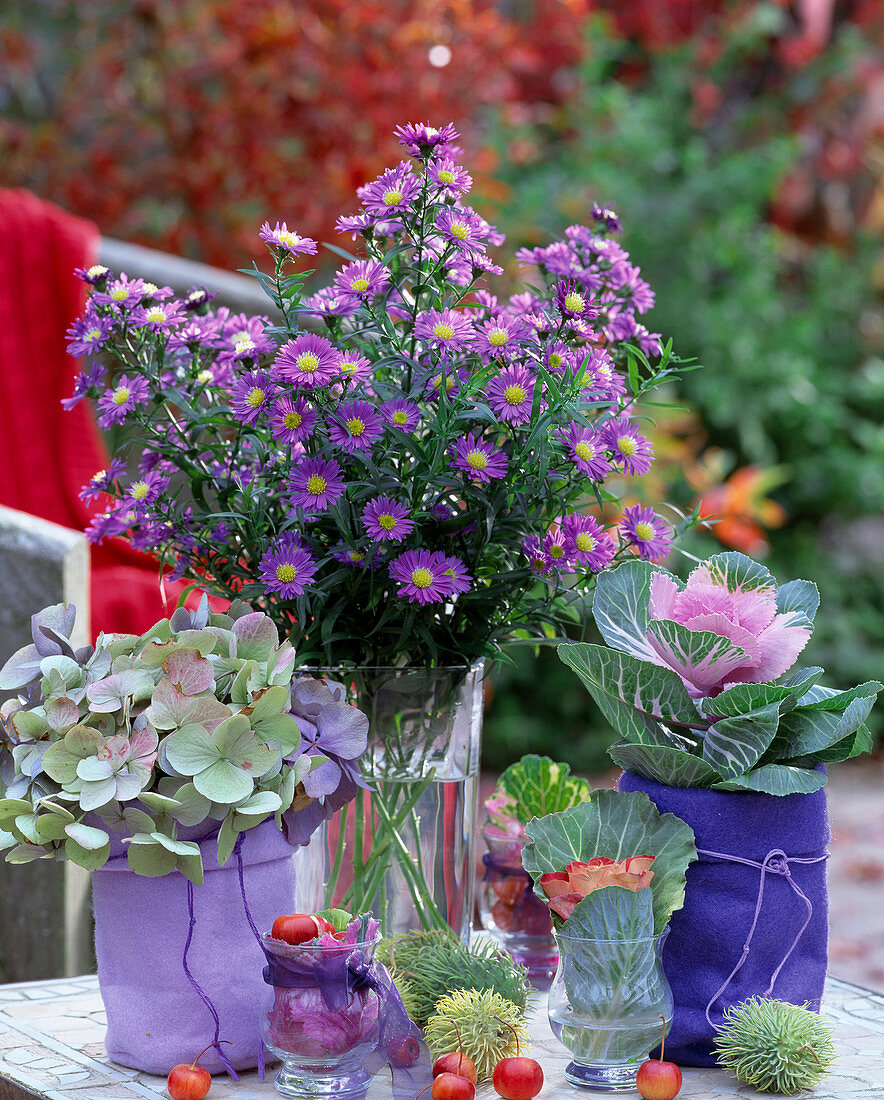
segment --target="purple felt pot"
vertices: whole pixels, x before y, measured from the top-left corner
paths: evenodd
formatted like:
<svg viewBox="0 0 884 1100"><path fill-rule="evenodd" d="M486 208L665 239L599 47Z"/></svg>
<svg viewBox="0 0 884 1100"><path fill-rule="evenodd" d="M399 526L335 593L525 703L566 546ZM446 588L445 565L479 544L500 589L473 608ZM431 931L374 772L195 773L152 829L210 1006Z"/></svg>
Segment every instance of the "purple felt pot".
<svg viewBox="0 0 884 1100"><path fill-rule="evenodd" d="M830 838L825 791L783 796L670 787L625 771L619 782L619 790L645 792L661 813L673 813L694 828L699 859L688 867L684 907L673 914L662 960L675 999L675 1016L665 1044L666 1055L680 1065L708 1066L716 1063L710 1047L726 1009L754 995L764 995L819 1010L827 968L828 905L826 879L826 847Z"/></svg>
<svg viewBox="0 0 884 1100"><path fill-rule="evenodd" d="M216 859L216 841L213 836L200 842L205 875L203 885L192 887L193 925L187 952L187 970L212 1006L202 997L185 972L184 955L191 923L187 880L177 871L159 878L145 878L130 872L125 858L113 859L92 876L99 983L107 1014L106 1050L113 1062L163 1076L176 1064L189 1062L217 1037L212 1008L218 1015L218 1037L234 1042L221 1048L236 1070L257 1066L261 1047L259 1008L264 993L263 952L246 918L236 854L220 869ZM269 930L276 915L292 911L294 892L293 850L271 820L241 835L242 879L249 910L259 932ZM200 1062L212 1073L224 1070L217 1048L207 1051Z"/></svg>

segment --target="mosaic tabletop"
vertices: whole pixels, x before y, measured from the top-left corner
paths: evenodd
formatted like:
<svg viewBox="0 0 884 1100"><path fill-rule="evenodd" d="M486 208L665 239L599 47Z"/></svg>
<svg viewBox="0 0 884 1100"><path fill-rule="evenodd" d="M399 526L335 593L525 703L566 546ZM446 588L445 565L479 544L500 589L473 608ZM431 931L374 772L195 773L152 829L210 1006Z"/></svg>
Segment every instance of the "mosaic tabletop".
<svg viewBox="0 0 884 1100"><path fill-rule="evenodd" d="M165 1080L109 1063L103 1045L105 1016L95 975L75 978L0 986L0 1100L131 1100L166 1096ZM884 1100L884 996L833 978L828 981L823 1013L835 1025L838 1066L828 1079L808 1096L808 1100ZM573 1100L591 1094L565 1083L563 1071L569 1056L550 1031L545 1012L545 997L540 996L530 1020L533 1054L543 1064L546 1081L540 1100ZM751 1089L739 1086L717 1070L687 1069L679 1099L759 1096ZM270 1069L266 1081L259 1081L256 1072L244 1073L238 1083L220 1075L214 1077L208 1100L256 1100L276 1096ZM368 1100L380 1100L391 1095L388 1077L380 1073L369 1090ZM487 1085L479 1090L478 1098L495 1096Z"/></svg>

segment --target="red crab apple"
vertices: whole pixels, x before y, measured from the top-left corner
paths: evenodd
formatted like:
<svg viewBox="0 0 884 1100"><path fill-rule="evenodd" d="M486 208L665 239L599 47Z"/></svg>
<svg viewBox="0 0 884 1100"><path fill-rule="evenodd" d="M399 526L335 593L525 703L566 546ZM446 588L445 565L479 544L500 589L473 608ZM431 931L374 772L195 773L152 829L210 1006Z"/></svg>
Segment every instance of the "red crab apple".
<svg viewBox="0 0 884 1100"><path fill-rule="evenodd" d="M210 1073L203 1067L197 1064L200 1057L215 1043L204 1048L191 1064L178 1064L169 1073L167 1079L167 1090L172 1100L203 1100L211 1087L212 1079ZM231 1042L222 1039L221 1042Z"/></svg>
<svg viewBox="0 0 884 1100"><path fill-rule="evenodd" d="M465 1077L447 1072L443 1072L434 1078L430 1091L432 1100L475 1100L475 1085Z"/></svg>
<svg viewBox="0 0 884 1100"><path fill-rule="evenodd" d="M433 1064L432 1071L434 1078L443 1073L451 1073L465 1078L475 1085L478 1077L477 1068L473 1060L459 1050L439 1056Z"/></svg>
<svg viewBox="0 0 884 1100"><path fill-rule="evenodd" d="M493 1072L492 1081L495 1091L505 1100L533 1100L542 1089L544 1081L542 1068L535 1059L518 1056L503 1059L497 1063Z"/></svg>
<svg viewBox="0 0 884 1100"><path fill-rule="evenodd" d="M335 932L334 926L325 918L309 914L298 913L294 914L282 915L274 920L271 931L271 935L274 939L281 940L293 945L304 943L322 934Z"/></svg>
<svg viewBox="0 0 884 1100"><path fill-rule="evenodd" d="M665 1021L659 1061L650 1059L640 1066L636 1080L636 1087L644 1100L673 1100L679 1093L683 1080L680 1068L672 1062L663 1061L663 1049L665 1042Z"/></svg>

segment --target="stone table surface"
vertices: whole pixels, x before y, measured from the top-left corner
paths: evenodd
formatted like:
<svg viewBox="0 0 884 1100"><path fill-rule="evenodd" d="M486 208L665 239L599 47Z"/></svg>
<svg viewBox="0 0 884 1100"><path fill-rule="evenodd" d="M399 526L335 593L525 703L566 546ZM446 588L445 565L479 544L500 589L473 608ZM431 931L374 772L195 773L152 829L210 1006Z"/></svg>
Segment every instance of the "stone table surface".
<svg viewBox="0 0 884 1100"><path fill-rule="evenodd" d="M167 1096L164 1079L109 1063L103 1045L105 1017L95 975L74 978L0 986L0 1100L131 1100ZM835 1025L838 1065L826 1081L808 1095L808 1100L884 1100L884 996L834 978L828 979L823 1014ZM530 1022L533 1055L542 1063L546 1081L540 1100L573 1100L588 1093L565 1083L563 1072L569 1055L549 1030L545 1009L546 997L539 995ZM687 1100L761 1095L712 1069L686 1069L680 1098ZM208 1100L257 1100L275 1095L272 1069L263 1083L254 1071L243 1074L238 1084L222 1075L214 1077ZM374 1079L367 1100L380 1100L391 1095L389 1080L384 1073ZM489 1085L478 1092L480 1098L495 1096Z"/></svg>

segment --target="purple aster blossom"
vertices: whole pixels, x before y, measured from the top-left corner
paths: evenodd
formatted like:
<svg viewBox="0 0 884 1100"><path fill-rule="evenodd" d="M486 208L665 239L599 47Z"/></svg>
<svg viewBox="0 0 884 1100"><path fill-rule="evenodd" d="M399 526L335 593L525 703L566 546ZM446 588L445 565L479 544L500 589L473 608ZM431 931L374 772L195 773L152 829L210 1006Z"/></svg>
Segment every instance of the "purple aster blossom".
<svg viewBox="0 0 884 1100"><path fill-rule="evenodd" d="M495 357L518 351L520 343L528 334L530 330L521 318L502 314L477 325L477 338L474 346L476 350L485 355Z"/></svg>
<svg viewBox="0 0 884 1100"><path fill-rule="evenodd" d="M100 545L106 538L119 536L125 532L130 525L119 508L94 515L84 531L88 541L94 545ZM128 511L127 516L132 518L132 512Z"/></svg>
<svg viewBox="0 0 884 1100"><path fill-rule="evenodd" d="M517 365L505 368L489 385L486 392L488 403L499 420L515 425L521 425L530 420L534 397L535 380L525 367Z"/></svg>
<svg viewBox="0 0 884 1100"><path fill-rule="evenodd" d="M128 538L133 548L140 551L149 553L154 552L173 537L174 529L171 524L164 522L141 522ZM190 563L189 557L179 574L171 573L167 575L170 580L179 579ZM176 560L176 566L182 559L180 555Z"/></svg>
<svg viewBox="0 0 884 1100"><path fill-rule="evenodd" d="M81 500L88 504L96 500L101 493L112 494L114 482L121 477L125 470L125 465L120 459L114 458L109 464L108 468L97 472L86 485L82 487L78 495Z"/></svg>
<svg viewBox="0 0 884 1100"><path fill-rule="evenodd" d="M105 385L106 375L106 370L100 363L91 363L86 371L82 371L77 375L72 396L61 400L61 405L66 411L70 411L86 397L90 395L90 391Z"/></svg>
<svg viewBox="0 0 884 1100"><path fill-rule="evenodd" d="M431 347L444 354L452 350L470 348L475 338L470 318L464 314L450 308L439 310L432 309L423 311L417 316L414 327L414 336L424 341Z"/></svg>
<svg viewBox="0 0 884 1100"><path fill-rule="evenodd" d="M668 524L657 516L652 508L636 505L625 508L619 527L621 535L629 546L636 550L641 558L654 562L664 559L670 552L673 540L672 531Z"/></svg>
<svg viewBox="0 0 884 1100"><path fill-rule="evenodd" d="M186 314L180 301L175 300L170 302L166 301L154 301L133 310L128 320L132 326L138 328L146 328L153 332L159 332L167 335L178 325L186 320ZM156 297L154 293L149 297Z"/></svg>
<svg viewBox="0 0 884 1100"><path fill-rule="evenodd" d="M362 399L352 399L341 404L327 419L327 428L330 441L350 453L369 450L381 436L383 432L382 424L373 405Z"/></svg>
<svg viewBox="0 0 884 1100"><path fill-rule="evenodd" d="M149 281L145 281L144 286L145 296L145 300L160 301L164 301L170 298L174 297L175 291L169 286L159 287L155 284Z"/></svg>
<svg viewBox="0 0 884 1100"><path fill-rule="evenodd" d="M637 323L633 314L627 303L621 304L608 304L605 308L606 322L602 324L602 331L610 342L620 342L632 339L637 330Z"/></svg>
<svg viewBox="0 0 884 1100"><path fill-rule="evenodd" d="M418 405L403 398L398 398L383 404L380 409L383 420L392 428L405 432L413 432L420 421L420 410Z"/></svg>
<svg viewBox="0 0 884 1100"><path fill-rule="evenodd" d="M596 429L573 422L566 430L560 431L559 436L570 460L580 472L595 482L602 482L612 469L611 463L605 453L606 441L602 439Z"/></svg>
<svg viewBox="0 0 884 1100"><path fill-rule="evenodd" d="M133 309L147 295L146 284L144 280L140 278L129 279L125 273L121 273L118 277L108 281L103 290L94 292L92 300L97 304L109 306L117 312Z"/></svg>
<svg viewBox="0 0 884 1100"><path fill-rule="evenodd" d="M488 483L492 479L500 479L506 476L508 464L507 456L501 451L495 448L492 443L476 438L471 432L456 441L455 445L449 452L451 465L473 481L480 484Z"/></svg>
<svg viewBox="0 0 884 1100"><path fill-rule="evenodd" d="M396 594L402 599L407 596L410 602L423 605L444 600L451 592L451 577L446 574L450 567L449 560L443 553L422 549L408 551L390 561L389 570L390 577L401 585Z"/></svg>
<svg viewBox="0 0 884 1100"><path fill-rule="evenodd" d="M610 286L620 291L623 296L630 300L635 309L640 313L646 312L655 305L655 294L647 282L640 277L640 268L624 260L614 265L608 275L608 281Z"/></svg>
<svg viewBox="0 0 884 1100"><path fill-rule="evenodd" d="M110 318L101 317L91 308L87 308L86 312L69 327L66 334L68 339L67 351L74 359L89 354L102 347L114 330L114 323Z"/></svg>
<svg viewBox="0 0 884 1100"><path fill-rule="evenodd" d="M372 376L372 365L368 358L350 350L344 350L341 354L341 361L339 367L340 375L354 384L369 382Z"/></svg>
<svg viewBox="0 0 884 1100"><path fill-rule="evenodd" d="M443 239L462 252L477 253L485 250L490 228L483 218L469 207L445 207L437 214L434 224L437 231Z"/></svg>
<svg viewBox="0 0 884 1100"><path fill-rule="evenodd" d="M312 434L318 414L300 394L294 399L290 396L286 395L279 398L273 407L268 423L274 438L287 445L301 443Z"/></svg>
<svg viewBox="0 0 884 1100"><path fill-rule="evenodd" d="M329 286L320 289L314 294L303 299L298 312L307 315L329 317L342 316L340 317L352 316L358 309L358 304L354 299L342 297L336 287Z"/></svg>
<svg viewBox="0 0 884 1100"><path fill-rule="evenodd" d="M622 225L619 218L613 210L609 208L601 208L599 204L594 202L589 215L596 221L602 224L603 228L609 232L613 232L618 233L622 231Z"/></svg>
<svg viewBox="0 0 884 1100"><path fill-rule="evenodd" d="M264 584L265 591L277 593L284 599L291 599L303 594L307 585L312 581L317 569L317 564L308 550L304 548L298 535L288 531L270 545L259 563L259 578Z"/></svg>
<svg viewBox="0 0 884 1100"><path fill-rule="evenodd" d="M339 216L335 224L335 231L342 234L349 233L354 240L360 236L367 237L373 236L376 219L365 213L355 215Z"/></svg>
<svg viewBox="0 0 884 1100"><path fill-rule="evenodd" d="M546 346L543 351L542 362L550 373L559 374L569 371L573 374L576 364L575 355L568 345L561 341L554 341Z"/></svg>
<svg viewBox="0 0 884 1100"><path fill-rule="evenodd" d="M339 298L346 301L362 302L384 294L389 287L390 279L385 267L377 260L358 260L337 271L334 284Z"/></svg>
<svg viewBox="0 0 884 1100"><path fill-rule="evenodd" d="M402 161L397 167L387 170L374 181L357 189L357 194L368 213L378 217L389 218L390 215L407 212L418 195L420 187L420 182L408 161Z"/></svg>
<svg viewBox="0 0 884 1100"><path fill-rule="evenodd" d="M273 372L283 381L310 389L327 384L339 374L341 353L329 340L311 333L302 333L282 346L273 364Z"/></svg>
<svg viewBox="0 0 884 1100"><path fill-rule="evenodd" d="M331 557L351 568L361 570L369 569L375 571L379 569L383 563L383 554L379 547L366 550L350 546L345 543L341 543L331 551Z"/></svg>
<svg viewBox="0 0 884 1100"><path fill-rule="evenodd" d="M414 530L414 521L409 518L409 509L391 498L384 496L371 501L363 510L361 520L367 534L374 542L400 541Z"/></svg>
<svg viewBox="0 0 884 1100"><path fill-rule="evenodd" d="M235 418L244 424L252 424L270 407L276 395L276 387L269 373L249 371L236 380L230 396L230 402Z"/></svg>
<svg viewBox="0 0 884 1100"><path fill-rule="evenodd" d="M635 341L644 353L649 356L659 356L662 351L662 341L661 334L649 332L645 326L641 324L637 324L634 336Z"/></svg>
<svg viewBox="0 0 884 1100"><path fill-rule="evenodd" d="M610 534L604 530L593 516L573 512L563 518L562 527L564 533L566 550L572 561L583 566L590 572L600 572L610 564L616 554L616 546Z"/></svg>
<svg viewBox="0 0 884 1100"><path fill-rule="evenodd" d="M446 157L430 162L427 167L427 173L439 189L438 197L458 199L471 189L473 181L471 176L451 158Z"/></svg>
<svg viewBox="0 0 884 1100"><path fill-rule="evenodd" d="M229 525L226 521L222 520L216 523L210 528L209 532L211 539L214 544L225 544L230 542L232 535L232 531Z"/></svg>
<svg viewBox="0 0 884 1100"><path fill-rule="evenodd" d="M569 322L582 321L591 321L598 316L598 309L586 289L574 280L565 280L558 283L555 289L554 300L556 307L563 318Z"/></svg>
<svg viewBox="0 0 884 1100"><path fill-rule="evenodd" d="M529 315L539 312L543 310L543 303L537 295L529 291L525 291L511 296L507 304L506 312L514 316L525 318Z"/></svg>
<svg viewBox="0 0 884 1100"><path fill-rule="evenodd" d="M552 568L556 570L569 570L572 564L569 555L564 530L557 524L553 524L548 530L543 542L543 547Z"/></svg>
<svg viewBox="0 0 884 1100"><path fill-rule="evenodd" d="M644 476L651 467L654 456L653 446L647 438L640 434L630 420L620 418L609 422L602 429L602 438L607 448L613 452L614 460L620 466L631 476Z"/></svg>
<svg viewBox="0 0 884 1100"><path fill-rule="evenodd" d="M609 354L603 350L594 350L586 361L584 389L602 399L614 400L626 393L626 378L617 371Z"/></svg>
<svg viewBox="0 0 884 1100"><path fill-rule="evenodd" d="M217 292L210 292L204 287L192 287L183 300L183 304L186 311L190 313L202 313L211 300L217 297Z"/></svg>
<svg viewBox="0 0 884 1100"><path fill-rule="evenodd" d="M99 264L95 264L88 268L80 267L75 268L73 274L82 281L93 286L101 286L105 281L113 276L113 272L106 266Z"/></svg>
<svg viewBox="0 0 884 1100"><path fill-rule="evenodd" d="M118 377L113 387L107 389L98 401L99 425L102 429L106 429L125 420L128 414L138 405L146 404L150 397L148 382L142 376L135 376L130 379L125 374Z"/></svg>
<svg viewBox="0 0 884 1100"><path fill-rule="evenodd" d="M448 587L447 595L454 595L469 591L472 585L472 578L467 571L463 562L457 556L445 556L440 564L444 571L443 581Z"/></svg>
<svg viewBox="0 0 884 1100"><path fill-rule="evenodd" d="M472 292L472 302L466 311L471 315L483 318L496 318L504 313L504 306L491 292L484 288L478 288Z"/></svg>
<svg viewBox="0 0 884 1100"><path fill-rule="evenodd" d="M283 250L292 255L316 254L318 249L318 242L309 238L304 238L292 230L288 229L286 222L277 222L272 230L269 221L265 221L259 231L259 237L270 245Z"/></svg>
<svg viewBox="0 0 884 1100"><path fill-rule="evenodd" d="M444 390L447 397L452 397L459 393L461 385L469 375L465 368L459 368L455 370L443 364L443 370L428 373L424 380L424 388L423 395L426 400L436 400Z"/></svg>
<svg viewBox="0 0 884 1100"><path fill-rule="evenodd" d="M130 483L121 501L121 507L129 507L141 517L147 512L149 508L169 485L169 478L158 471L154 470Z"/></svg>
<svg viewBox="0 0 884 1100"><path fill-rule="evenodd" d="M418 124L409 123L394 128L394 133L402 147L413 156L423 158L432 156L459 155L461 150L454 144L460 136L452 123L448 123L440 129L432 126L428 123Z"/></svg>
<svg viewBox="0 0 884 1100"><path fill-rule="evenodd" d="M522 548L527 558L530 570L537 575L549 575L552 571L552 563L546 551L543 543L537 535L531 535L522 541Z"/></svg>
<svg viewBox="0 0 884 1100"><path fill-rule="evenodd" d="M275 342L264 332L269 325L269 319L265 316L249 316L242 313L237 315L226 315L218 332L216 344L220 352L217 360L221 363L231 363L245 358L256 359L276 348Z"/></svg>
<svg viewBox="0 0 884 1100"><path fill-rule="evenodd" d="M302 459L290 475L287 486L292 495L291 502L293 507L302 509L308 515L321 513L345 493L345 486L341 476L341 468L335 460L316 456Z"/></svg>

